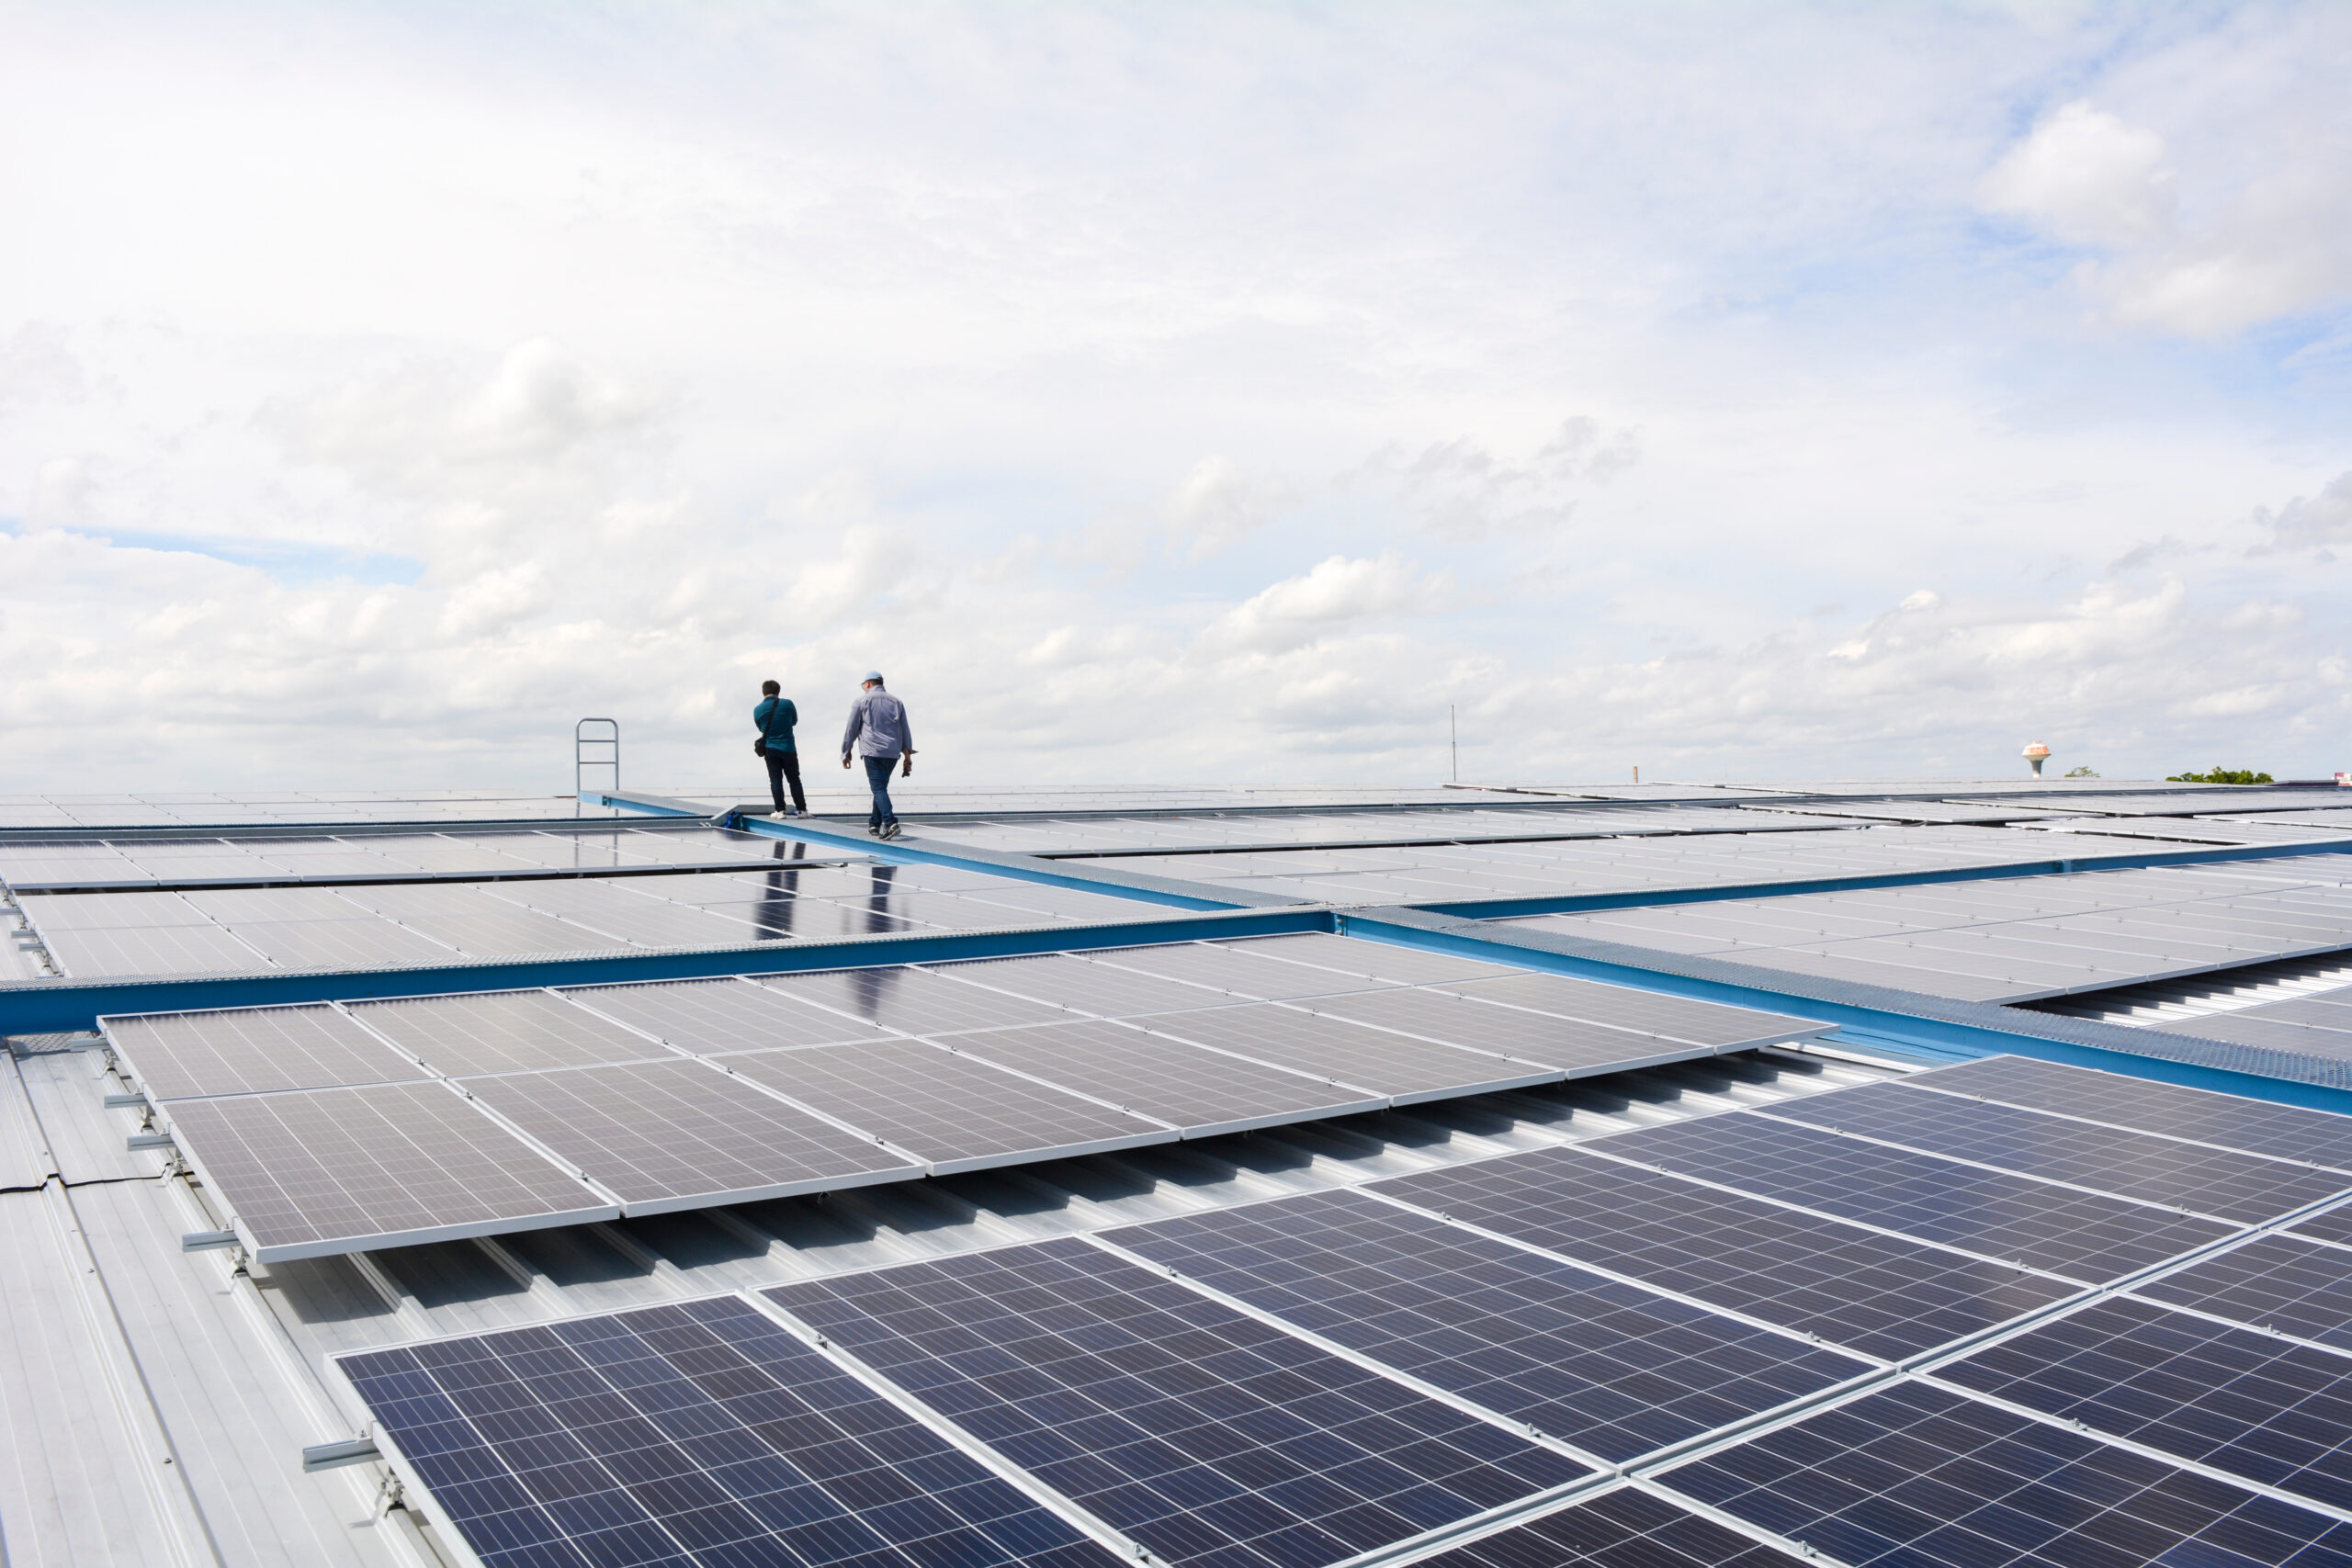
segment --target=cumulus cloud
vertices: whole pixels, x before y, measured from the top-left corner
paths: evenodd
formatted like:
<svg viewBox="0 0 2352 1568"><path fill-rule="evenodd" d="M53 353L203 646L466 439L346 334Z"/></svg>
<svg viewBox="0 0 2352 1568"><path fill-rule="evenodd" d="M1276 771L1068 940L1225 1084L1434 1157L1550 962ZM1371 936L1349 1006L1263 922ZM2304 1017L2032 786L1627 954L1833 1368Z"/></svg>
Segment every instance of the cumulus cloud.
<svg viewBox="0 0 2352 1568"><path fill-rule="evenodd" d="M2098 254L2077 269L2075 279L2121 321L2197 335L2225 334L2352 294L2352 173L2344 166L2342 146L2309 137L2288 137L2247 176L2231 168L2227 188L2205 203L2209 214L2192 226L2180 217L2180 178L2162 134L2077 99L2045 118L1985 175L1979 194L1987 209L2024 219L2062 243Z"/></svg>
<svg viewBox="0 0 2352 1568"><path fill-rule="evenodd" d="M1306 573L1273 583L1225 614L1202 633L1202 643L1209 649L1274 652L1300 647L1371 620L1429 613L1441 605L1453 585L1444 576L1429 576L1391 551L1374 558L1328 558Z"/></svg>
<svg viewBox="0 0 2352 1568"><path fill-rule="evenodd" d="M2297 496L2274 512L2267 507L2256 508L2250 521L2269 536L2250 549L2252 556L2308 549L2333 559L2325 547L2352 541L2352 469L2339 474L2312 497Z"/></svg>
<svg viewBox="0 0 2352 1568"><path fill-rule="evenodd" d="M1162 519L1171 539L1185 558L1197 562L1217 555L1267 525L1279 512L1295 502L1295 489L1279 476L1253 478L1228 457L1213 455L1198 461L1170 495L1162 510Z"/></svg>

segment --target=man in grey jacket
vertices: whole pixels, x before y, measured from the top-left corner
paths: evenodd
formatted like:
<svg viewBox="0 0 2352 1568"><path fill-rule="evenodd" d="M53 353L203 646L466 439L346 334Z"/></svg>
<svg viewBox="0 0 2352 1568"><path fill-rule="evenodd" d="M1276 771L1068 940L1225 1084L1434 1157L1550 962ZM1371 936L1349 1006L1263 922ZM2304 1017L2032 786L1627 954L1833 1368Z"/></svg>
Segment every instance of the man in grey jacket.
<svg viewBox="0 0 2352 1568"><path fill-rule="evenodd" d="M873 796L868 832L883 840L896 839L900 828L888 790L893 763L901 765L902 776L910 776L914 750L905 705L885 690L881 672L869 671L862 684L862 694L854 703L842 741L842 766L849 769L854 753L863 761Z"/></svg>

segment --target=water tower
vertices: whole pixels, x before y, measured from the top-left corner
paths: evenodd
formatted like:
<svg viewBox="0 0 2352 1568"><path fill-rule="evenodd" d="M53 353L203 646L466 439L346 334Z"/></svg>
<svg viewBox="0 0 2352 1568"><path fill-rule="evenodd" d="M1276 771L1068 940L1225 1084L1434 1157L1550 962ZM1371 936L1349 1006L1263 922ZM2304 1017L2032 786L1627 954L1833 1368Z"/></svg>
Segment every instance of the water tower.
<svg viewBox="0 0 2352 1568"><path fill-rule="evenodd" d="M2043 764L2052 753L2046 743L2037 740L2029 742L2023 750L2022 755L2030 762L2034 778L2040 779L2042 775Z"/></svg>

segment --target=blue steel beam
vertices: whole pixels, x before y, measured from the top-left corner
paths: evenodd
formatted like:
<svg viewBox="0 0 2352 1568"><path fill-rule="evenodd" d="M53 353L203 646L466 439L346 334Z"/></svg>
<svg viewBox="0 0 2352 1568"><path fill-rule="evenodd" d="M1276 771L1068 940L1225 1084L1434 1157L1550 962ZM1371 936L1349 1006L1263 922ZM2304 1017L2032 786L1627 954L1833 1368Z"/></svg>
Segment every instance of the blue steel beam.
<svg viewBox="0 0 2352 1568"><path fill-rule="evenodd" d="M880 840L862 832L814 826L807 817L781 821L729 813L729 824L736 830L845 851L890 863L938 865L1015 880L1077 890L1189 910L1322 907L1315 901L1289 895L1228 889L1106 868L1074 869L1024 855L972 848L941 848L909 840ZM665 816L686 815L689 804L654 796L600 794L588 797L599 803Z"/></svg>
<svg viewBox="0 0 2352 1568"><path fill-rule="evenodd" d="M99 1016L655 980L989 958L1167 942L1331 931L1331 912L1318 905L1216 911L1100 924L1040 926L967 932L898 933L835 942L792 942L730 948L516 958L458 964L87 981L62 980L0 987L0 1036L91 1031Z"/></svg>
<svg viewBox="0 0 2352 1568"><path fill-rule="evenodd" d="M1341 934L1731 1005L1798 1014L1942 1052L1975 1055L2007 1053L2352 1115L2352 1063L1985 1004L1959 1002L1892 988L1799 975L1564 934L1491 925L1405 908L1340 910L1335 922Z"/></svg>

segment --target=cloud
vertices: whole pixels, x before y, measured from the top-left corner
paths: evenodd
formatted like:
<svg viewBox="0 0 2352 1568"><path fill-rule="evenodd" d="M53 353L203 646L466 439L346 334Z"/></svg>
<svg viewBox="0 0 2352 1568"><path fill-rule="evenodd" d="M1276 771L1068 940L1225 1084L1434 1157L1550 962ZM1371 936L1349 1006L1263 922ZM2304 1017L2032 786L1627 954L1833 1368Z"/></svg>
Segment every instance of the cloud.
<svg viewBox="0 0 2352 1568"><path fill-rule="evenodd" d="M1499 457L1483 443L1467 436L1430 444L1409 457L1400 446L1388 445L1341 480L1343 484L1374 483L1395 493L1426 533L1445 539L1472 543L1498 536L1563 529L1571 520L1580 497L1591 487L1607 484L1640 461L1639 434L1629 428L1606 429L1590 416L1575 416L1562 422L1529 457L1520 460Z"/></svg>
<svg viewBox="0 0 2352 1568"><path fill-rule="evenodd" d="M2313 496L2296 496L2277 511L2257 507L2249 521L2268 533L2269 537L2251 547L2247 553L2256 556L2308 549L2326 556L2325 547L2352 541L2352 469L2339 474Z"/></svg>
<svg viewBox="0 0 2352 1568"><path fill-rule="evenodd" d="M2207 184L2227 180L2226 190L2209 193L2199 222L2187 224L2181 216L2181 177L2162 135L2077 99L2047 117L1986 174L1978 191L1987 210L2024 219L2061 243L2100 254L2075 269L2075 279L2119 321L2198 336L2217 336L2339 300L2352 293L2352 171L2345 164L2345 138L2294 133L2295 127L2271 145L2252 148L2254 166L2208 174Z"/></svg>
<svg viewBox="0 0 2352 1568"><path fill-rule="evenodd" d="M1389 551L1375 558L1328 558L1306 573L1273 583L1221 616L1202 633L1201 643L1207 649L1275 652L1298 648L1373 619L1430 613L1441 604L1453 586L1446 578L1423 576L1417 567Z"/></svg>
<svg viewBox="0 0 2352 1568"><path fill-rule="evenodd" d="M2065 243L2118 248L2170 239L2175 217L2174 175L2164 164L2165 147L2161 136L2078 101L2067 104L2041 122L1984 178L1983 196L1989 209L2031 218Z"/></svg>
<svg viewBox="0 0 2352 1568"><path fill-rule="evenodd" d="M1280 511L1295 503L1295 491L1279 477L1253 479L1228 457L1212 455L1198 461L1169 496L1161 513L1170 539L1186 559L1196 562L1216 556L1267 525Z"/></svg>

